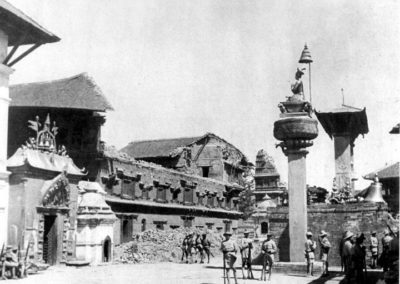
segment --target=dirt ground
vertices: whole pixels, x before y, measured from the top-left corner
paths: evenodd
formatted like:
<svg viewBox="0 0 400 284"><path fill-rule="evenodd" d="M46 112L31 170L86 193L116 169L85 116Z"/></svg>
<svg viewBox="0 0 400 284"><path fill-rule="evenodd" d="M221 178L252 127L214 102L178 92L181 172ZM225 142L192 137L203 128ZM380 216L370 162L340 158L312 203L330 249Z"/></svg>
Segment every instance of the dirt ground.
<svg viewBox="0 0 400 284"><path fill-rule="evenodd" d="M3 282L24 283L52 284L56 283L75 284L99 284L103 283L112 284L125 284L129 283L152 284L160 283L173 284L223 284L224 280L222 276L221 258L213 259L210 264L187 264L169 263L147 264L128 264L106 265L80 268L61 266L50 267L47 271L44 271L39 274L29 276L29 278L20 280L11 280ZM330 277L326 278L317 278L319 277L308 278L303 275L293 275L273 274L272 279L269 283L275 283L280 284L285 283L298 284L309 283L313 284L324 283L342 283L343 276L339 273L332 273ZM238 284L248 284L265 283L258 280L243 280L240 270L238 273ZM260 267L255 267L254 277L260 277ZM370 279L369 283L376 283L376 280Z"/></svg>

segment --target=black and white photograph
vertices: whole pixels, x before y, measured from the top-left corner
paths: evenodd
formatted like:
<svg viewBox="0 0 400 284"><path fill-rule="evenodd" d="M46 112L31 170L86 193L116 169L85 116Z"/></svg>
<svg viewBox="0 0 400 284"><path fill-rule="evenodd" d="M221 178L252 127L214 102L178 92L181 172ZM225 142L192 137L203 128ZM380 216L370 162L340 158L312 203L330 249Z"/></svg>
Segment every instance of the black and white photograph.
<svg viewBox="0 0 400 284"><path fill-rule="evenodd" d="M394 0L95 0L0 0L0 283L77 284L248 284L267 283L284 284L399 284L400 95L400 0Z"/></svg>

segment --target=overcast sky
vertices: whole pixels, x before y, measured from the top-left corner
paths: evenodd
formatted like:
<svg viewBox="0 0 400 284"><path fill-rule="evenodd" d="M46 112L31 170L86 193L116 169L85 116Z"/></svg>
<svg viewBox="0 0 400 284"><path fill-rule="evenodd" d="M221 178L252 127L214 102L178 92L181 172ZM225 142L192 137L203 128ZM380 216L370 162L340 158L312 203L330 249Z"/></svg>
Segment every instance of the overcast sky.
<svg viewBox="0 0 400 284"><path fill-rule="evenodd" d="M290 88L303 46L307 42L313 58L312 71L313 105L318 111L340 106L342 99L340 88L344 89L346 103L358 107L366 107L370 131L365 137L356 139L355 156L355 168L360 180L366 174L400 158L400 136L387 133L395 124L400 122L400 66L399 62L400 40L399 1L302 1L166 0L99 0L93 1L71 0L11 0L10 2L61 38L61 42L41 47L15 66L16 70L11 79L12 83L30 82L62 78L85 72L93 77L116 110L108 113L102 136L103 140L120 148L134 140L197 136L212 131L238 147L253 161L258 150L264 148L275 160L283 180L287 181L287 159L275 145L276 141L273 137L273 123L279 116L278 103L290 95ZM309 184L331 188L334 172L333 144L320 125L319 135L307 158L307 178ZM308 77L304 76L305 88L308 97ZM370 183L360 181L359 189Z"/></svg>

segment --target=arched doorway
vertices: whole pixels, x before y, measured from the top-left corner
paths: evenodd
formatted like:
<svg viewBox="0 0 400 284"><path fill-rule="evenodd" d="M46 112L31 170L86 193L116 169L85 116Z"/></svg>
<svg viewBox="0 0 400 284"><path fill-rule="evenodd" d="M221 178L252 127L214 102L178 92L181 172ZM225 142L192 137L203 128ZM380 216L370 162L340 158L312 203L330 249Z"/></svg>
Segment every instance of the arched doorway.
<svg viewBox="0 0 400 284"><path fill-rule="evenodd" d="M110 262L111 260L111 240L109 236L107 236L104 241L103 244L103 262Z"/></svg>

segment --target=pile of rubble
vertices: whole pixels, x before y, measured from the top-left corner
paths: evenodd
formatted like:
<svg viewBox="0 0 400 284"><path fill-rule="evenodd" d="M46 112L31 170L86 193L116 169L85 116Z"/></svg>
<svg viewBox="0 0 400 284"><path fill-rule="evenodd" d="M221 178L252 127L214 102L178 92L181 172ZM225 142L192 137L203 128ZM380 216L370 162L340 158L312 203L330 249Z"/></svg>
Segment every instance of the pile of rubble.
<svg viewBox="0 0 400 284"><path fill-rule="evenodd" d="M114 261L117 263L146 263L169 262L181 262L182 252L181 246L184 238L190 233L200 233L202 232L187 228L179 228L177 229L159 230L157 229L144 231L144 232L133 235L132 241L116 246L114 250ZM211 243L211 251L214 256L219 255L220 253L219 249L222 238L223 240L222 234L210 232L207 235Z"/></svg>

